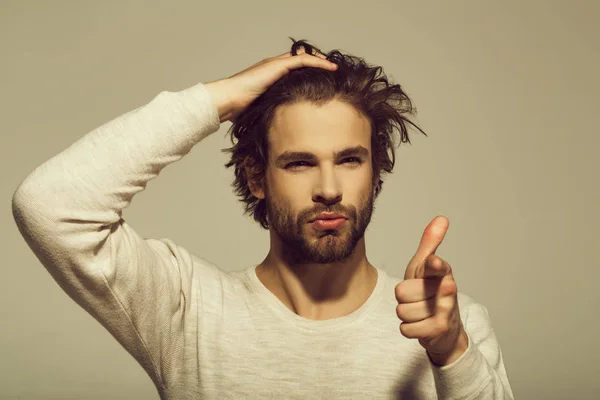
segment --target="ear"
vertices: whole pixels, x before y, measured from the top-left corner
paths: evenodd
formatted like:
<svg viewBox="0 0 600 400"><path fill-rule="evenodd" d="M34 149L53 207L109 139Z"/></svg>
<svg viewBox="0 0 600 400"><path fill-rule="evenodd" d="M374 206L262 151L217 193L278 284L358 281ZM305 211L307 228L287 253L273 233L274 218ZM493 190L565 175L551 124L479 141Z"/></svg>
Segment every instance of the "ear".
<svg viewBox="0 0 600 400"><path fill-rule="evenodd" d="M379 184L380 180L379 174L376 174L376 175L373 180L373 191L377 190L376 189L378 184Z"/></svg>
<svg viewBox="0 0 600 400"><path fill-rule="evenodd" d="M265 194L264 187L263 183L249 177L253 176L249 173L249 172L247 167L245 167L246 175L248 178L248 187L251 192L254 196L255 197L259 199L263 199L265 198Z"/></svg>

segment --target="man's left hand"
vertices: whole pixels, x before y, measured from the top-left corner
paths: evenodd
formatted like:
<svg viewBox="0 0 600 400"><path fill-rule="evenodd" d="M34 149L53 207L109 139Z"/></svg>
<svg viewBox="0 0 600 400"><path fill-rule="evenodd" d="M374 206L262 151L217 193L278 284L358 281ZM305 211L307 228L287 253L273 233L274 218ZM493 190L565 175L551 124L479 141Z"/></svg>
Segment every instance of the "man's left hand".
<svg viewBox="0 0 600 400"><path fill-rule="evenodd" d="M417 338L421 346L425 348L432 362L440 366L447 365L459 358L466 350L468 346L468 339L461 320L459 310L457 298L457 287L452 274L452 269L448 262L434 254L443 240L449 225L448 219L442 216L438 216L426 227L417 251L410 261L405 272L404 280L395 286L395 293L398 304L396 311L398 318L403 321L400 325L400 331L406 338Z"/></svg>

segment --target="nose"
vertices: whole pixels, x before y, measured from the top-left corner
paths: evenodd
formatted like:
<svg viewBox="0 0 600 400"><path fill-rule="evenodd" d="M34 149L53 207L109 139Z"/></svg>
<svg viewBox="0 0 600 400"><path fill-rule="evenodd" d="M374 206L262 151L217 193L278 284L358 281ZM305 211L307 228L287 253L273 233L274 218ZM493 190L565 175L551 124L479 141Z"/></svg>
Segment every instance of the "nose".
<svg viewBox="0 0 600 400"><path fill-rule="evenodd" d="M313 201L323 203L329 205L335 204L342 201L342 196L341 185L339 182L333 170L334 169L321 168L318 181L313 192Z"/></svg>

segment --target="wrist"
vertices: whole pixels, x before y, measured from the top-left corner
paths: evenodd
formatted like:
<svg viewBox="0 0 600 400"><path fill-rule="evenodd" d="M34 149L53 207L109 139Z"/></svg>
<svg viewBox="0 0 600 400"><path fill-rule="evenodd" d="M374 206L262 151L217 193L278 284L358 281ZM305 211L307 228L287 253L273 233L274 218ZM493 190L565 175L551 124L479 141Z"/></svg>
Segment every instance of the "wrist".
<svg viewBox="0 0 600 400"><path fill-rule="evenodd" d="M461 332L458 337L455 345L451 351L445 354L434 354L427 352L428 356L433 364L439 367L449 365L453 363L465 353L468 347L468 337L465 331L461 329Z"/></svg>
<svg viewBox="0 0 600 400"><path fill-rule="evenodd" d="M217 81L211 82L205 84L206 89L208 90L210 94L214 104L216 107L219 115L220 123L227 121L229 121L233 114L233 103L229 94L227 91L224 80Z"/></svg>

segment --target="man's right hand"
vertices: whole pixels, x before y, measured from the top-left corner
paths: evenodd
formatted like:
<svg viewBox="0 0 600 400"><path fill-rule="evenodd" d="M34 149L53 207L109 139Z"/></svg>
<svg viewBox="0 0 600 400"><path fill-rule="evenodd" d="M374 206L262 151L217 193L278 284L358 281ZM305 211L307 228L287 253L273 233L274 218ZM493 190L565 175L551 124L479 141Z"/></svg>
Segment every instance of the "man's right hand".
<svg viewBox="0 0 600 400"><path fill-rule="evenodd" d="M321 68L332 71L337 70L337 65L327 60L323 54L309 55L301 46L297 56L292 56L290 51L275 57L265 59L230 77L205 84L216 104L219 114L220 122L232 120L245 110L253 101L277 81L292 70L303 67L310 67Z"/></svg>

